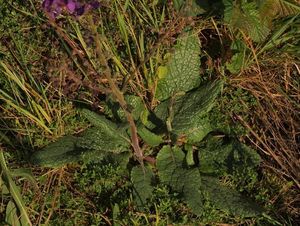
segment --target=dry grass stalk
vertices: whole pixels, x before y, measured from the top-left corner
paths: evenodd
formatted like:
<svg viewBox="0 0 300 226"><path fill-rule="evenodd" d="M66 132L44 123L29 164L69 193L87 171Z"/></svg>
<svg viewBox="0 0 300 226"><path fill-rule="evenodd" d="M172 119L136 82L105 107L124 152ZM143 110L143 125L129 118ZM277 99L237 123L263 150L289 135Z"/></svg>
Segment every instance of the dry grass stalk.
<svg viewBox="0 0 300 226"><path fill-rule="evenodd" d="M300 111L299 64L286 58L286 61L281 61L269 60L265 63L261 63L258 69L257 64L240 75L231 80L233 85L249 91L257 99L258 103L257 109L253 114L252 123L247 123L241 118L238 119L250 130L250 138L263 152L271 157L268 163L271 167L275 164L281 175L293 180L298 188L300 188L300 155L299 151L300 133Z"/></svg>

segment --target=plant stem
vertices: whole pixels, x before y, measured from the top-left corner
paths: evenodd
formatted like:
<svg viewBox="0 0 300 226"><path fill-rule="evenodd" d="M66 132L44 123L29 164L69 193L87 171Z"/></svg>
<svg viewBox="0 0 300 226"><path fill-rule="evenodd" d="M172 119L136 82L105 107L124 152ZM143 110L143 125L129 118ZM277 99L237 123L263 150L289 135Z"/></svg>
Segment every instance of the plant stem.
<svg viewBox="0 0 300 226"><path fill-rule="evenodd" d="M92 31L94 34L96 45L96 50L99 60L100 64L104 67L103 73L109 84L112 93L115 97L117 101L120 105L123 110L124 110L126 118L129 124L131 133L131 144L133 148L135 155L137 159L143 167L143 162L144 156L143 152L139 145L139 141L138 137L137 128L135 124L134 119L130 111L129 111L123 94L113 80L112 75L112 73L107 61L109 58L108 54L104 51L103 50L103 46L102 42L106 41L106 37L100 37L99 33L97 31L97 27L94 22L92 18L90 16L89 21L90 26L91 24Z"/></svg>

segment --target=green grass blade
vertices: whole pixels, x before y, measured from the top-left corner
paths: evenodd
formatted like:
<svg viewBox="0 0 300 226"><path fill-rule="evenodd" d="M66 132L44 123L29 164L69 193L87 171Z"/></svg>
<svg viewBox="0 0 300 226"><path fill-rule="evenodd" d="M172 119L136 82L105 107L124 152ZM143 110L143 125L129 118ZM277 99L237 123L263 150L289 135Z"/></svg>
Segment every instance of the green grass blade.
<svg viewBox="0 0 300 226"><path fill-rule="evenodd" d="M269 40L260 50L257 54L258 55L264 52L273 48L280 43L280 38L289 27L291 26L295 19L299 17L299 14L297 14L297 15L288 20L286 23L273 33L273 34Z"/></svg>
<svg viewBox="0 0 300 226"><path fill-rule="evenodd" d="M6 184L15 203L19 210L21 215L21 219L20 220L22 225L26 226L29 225L31 226L32 224L26 210L26 207L22 198L21 194L13 180L10 172L6 164L6 163L3 152L4 151L0 150L0 162L1 170L3 174L2 176Z"/></svg>

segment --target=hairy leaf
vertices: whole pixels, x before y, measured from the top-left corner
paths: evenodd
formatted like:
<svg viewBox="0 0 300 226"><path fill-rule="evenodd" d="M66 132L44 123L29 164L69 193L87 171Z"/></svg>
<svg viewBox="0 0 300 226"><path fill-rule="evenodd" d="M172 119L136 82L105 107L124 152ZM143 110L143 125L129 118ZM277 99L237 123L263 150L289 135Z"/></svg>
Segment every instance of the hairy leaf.
<svg viewBox="0 0 300 226"><path fill-rule="evenodd" d="M51 143L42 149L33 153L31 157L31 162L37 165L43 166L46 167L58 167L67 163L71 162L75 162L80 160L80 154L76 149L75 142L76 144L76 137L72 136L67 136L59 138L56 142L52 143Z"/></svg>
<svg viewBox="0 0 300 226"><path fill-rule="evenodd" d="M165 100L174 95L181 92L186 92L196 87L200 84L200 42L197 35L192 35L190 31L181 36L179 39L175 47L175 52L171 56L169 61L166 66L167 71L164 73L163 77L159 78L157 86L155 95L157 99L161 100Z"/></svg>
<svg viewBox="0 0 300 226"><path fill-rule="evenodd" d="M253 169L257 167L260 162L260 158L258 154L253 150L238 141L234 140L222 139L224 138L209 136L204 145L198 147L199 153L199 167L200 171L207 174L220 175L224 173L231 173L234 171L241 171L249 167L249 168Z"/></svg>
<svg viewBox="0 0 300 226"><path fill-rule="evenodd" d="M85 118L89 120L89 122L93 124L96 127L101 128L101 130L106 132L110 134L115 134L116 132L119 133L119 130L117 125L111 121L107 119L106 118L104 115L100 115L94 112L87 109L81 109L81 112Z"/></svg>
<svg viewBox="0 0 300 226"><path fill-rule="evenodd" d="M164 146L159 152L157 156L157 166L160 180L164 183L171 186L177 190L182 190L183 185L182 181L181 181L177 179L181 177L180 172L183 168L184 161L185 155L182 150L178 147L174 147L173 149L169 146Z"/></svg>
<svg viewBox="0 0 300 226"><path fill-rule="evenodd" d="M134 199L138 207L141 209L145 206L147 199L149 199L152 195L154 187L152 186L152 182L154 178L154 175L151 168L150 167L146 167L142 168L141 166L137 166L132 169L131 174L131 180L133 184L134 188L133 192L134 196Z"/></svg>
<svg viewBox="0 0 300 226"><path fill-rule="evenodd" d="M128 150L130 146L130 142L125 132L117 127L117 125L107 119L103 116L101 116L88 110L83 111L86 116L95 126L84 131L79 137L67 136L60 138L55 142L50 144L41 150L34 153L31 158L32 162L39 165L49 167L58 167L68 163L75 162L82 160L86 162L93 161L98 161L104 158L107 153L120 153Z"/></svg>
<svg viewBox="0 0 300 226"><path fill-rule="evenodd" d="M81 137L77 137L76 147L92 150L106 151L110 152L119 153L127 149L130 145L129 140L127 140L124 136L124 134L116 130L109 130L103 129L99 127L94 127L88 129L81 134Z"/></svg>
<svg viewBox="0 0 300 226"><path fill-rule="evenodd" d="M196 90L174 98L163 102L155 108L155 115L163 121L169 121L172 130L170 131L179 137L183 136L187 137L190 142L196 142L202 140L208 133L212 131L209 121L206 115L212 108L214 104L216 98L219 94L221 90L222 89L222 81L214 82L208 83L200 87Z"/></svg>
<svg viewBox="0 0 300 226"><path fill-rule="evenodd" d="M205 197L217 208L223 211L227 212L236 216L249 217L260 215L262 212L262 208L252 201L245 197L241 195L236 191L225 186L220 183L217 178L212 177L202 176L201 179L201 190Z"/></svg>
<svg viewBox="0 0 300 226"><path fill-rule="evenodd" d="M180 193L183 200L187 203L194 213L200 215L203 207L199 189L201 181L199 170L196 168L189 169L184 167L185 163L185 155L179 147L172 148L169 146L164 146L160 151L157 157L157 166L159 177L162 183L168 185L175 191Z"/></svg>
<svg viewBox="0 0 300 226"><path fill-rule="evenodd" d="M142 113L142 112L146 111L146 109L142 100L140 97L132 95L126 95L125 98L126 102L128 106L128 108L131 112L132 115L135 120L138 120L140 117ZM117 112L118 115L122 121L127 121L126 118L124 111L120 108L119 108Z"/></svg>

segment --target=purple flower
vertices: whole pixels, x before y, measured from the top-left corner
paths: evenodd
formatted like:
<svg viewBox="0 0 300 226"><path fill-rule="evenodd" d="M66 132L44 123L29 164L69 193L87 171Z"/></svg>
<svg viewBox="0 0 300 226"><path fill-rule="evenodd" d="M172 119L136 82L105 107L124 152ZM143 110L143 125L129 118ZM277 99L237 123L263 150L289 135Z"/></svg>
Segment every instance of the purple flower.
<svg viewBox="0 0 300 226"><path fill-rule="evenodd" d="M69 9L69 12L74 13L76 8L76 3L74 1L70 0L69 2L68 0L67 7L68 11Z"/></svg>
<svg viewBox="0 0 300 226"><path fill-rule="evenodd" d="M69 13L75 16L80 16L84 14L86 12L90 10L95 9L100 7L100 3L97 1L91 1L90 3L86 3L84 4L79 1L73 0L44 0L42 4L42 6L45 12L53 19L60 15L63 11L64 10Z"/></svg>

